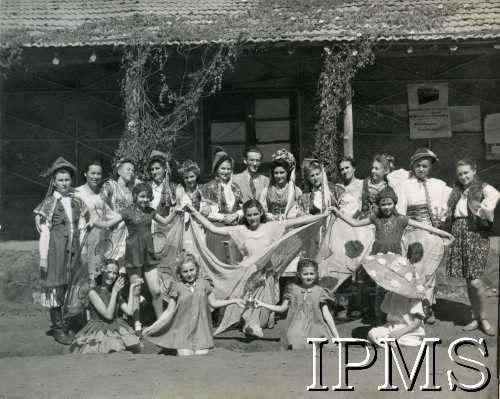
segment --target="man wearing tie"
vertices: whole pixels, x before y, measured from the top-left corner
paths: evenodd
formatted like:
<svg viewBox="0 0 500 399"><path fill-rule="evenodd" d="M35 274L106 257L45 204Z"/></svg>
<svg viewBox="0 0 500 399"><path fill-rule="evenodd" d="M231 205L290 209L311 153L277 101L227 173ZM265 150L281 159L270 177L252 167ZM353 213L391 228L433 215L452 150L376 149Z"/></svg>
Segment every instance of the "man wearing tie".
<svg viewBox="0 0 500 399"><path fill-rule="evenodd" d="M262 151L255 147L247 147L244 156L244 162L247 167L242 173L233 175L232 181L240 187L243 203L244 203L250 199L258 199L264 188L268 186L269 182L269 178L257 172L262 162L263 155Z"/></svg>

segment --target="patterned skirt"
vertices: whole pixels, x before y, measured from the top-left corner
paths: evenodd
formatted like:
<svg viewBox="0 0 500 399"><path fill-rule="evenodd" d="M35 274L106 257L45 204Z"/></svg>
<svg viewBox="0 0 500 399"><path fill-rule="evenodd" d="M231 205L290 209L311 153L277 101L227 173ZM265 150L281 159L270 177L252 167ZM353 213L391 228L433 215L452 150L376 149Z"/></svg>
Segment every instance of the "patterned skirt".
<svg viewBox="0 0 500 399"><path fill-rule="evenodd" d="M469 230L467 226L467 218L458 218L453 222L451 234L456 238L450 249L447 267L447 275L451 277L456 277L470 279L479 279L483 277L489 251L490 242L488 233Z"/></svg>
<svg viewBox="0 0 500 399"><path fill-rule="evenodd" d="M85 354L94 353L108 353L121 351L125 350L136 351L142 346L139 339L131 328L121 318L117 318L111 323L107 323L103 321L95 320L90 320L76 336L70 348L71 353Z"/></svg>

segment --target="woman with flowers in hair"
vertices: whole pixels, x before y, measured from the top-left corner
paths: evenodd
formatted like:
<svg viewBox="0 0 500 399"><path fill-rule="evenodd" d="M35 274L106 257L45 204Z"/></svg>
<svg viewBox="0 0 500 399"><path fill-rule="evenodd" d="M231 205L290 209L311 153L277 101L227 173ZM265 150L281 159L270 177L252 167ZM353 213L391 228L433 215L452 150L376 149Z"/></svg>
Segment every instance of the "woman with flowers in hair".
<svg viewBox="0 0 500 399"><path fill-rule="evenodd" d="M234 161L223 149L219 148L215 154L212 167L212 173L215 175L213 180L204 185L200 212L217 226L236 226L243 217L242 204L242 197L240 189L238 185L232 181L232 177ZM234 243L222 240L220 235L207 232L206 240L207 246L218 259L224 262L231 263L236 263L241 257ZM229 255L226 251L226 243L229 247Z"/></svg>
<svg viewBox="0 0 500 399"><path fill-rule="evenodd" d="M411 177L401 182L397 195L399 199L396 208L399 214L408 216L413 220L436 227L441 227L445 218L447 207L447 202L451 189L444 181L429 177L433 165L439 160L434 152L426 148L418 148L412 156L410 161L411 171ZM420 241L425 249L425 254L421 261L415 265L418 274L425 277L425 283L426 293L424 301L424 305L427 314L426 323L432 324L436 321L431 308L435 301L434 294L434 288L436 280L436 271L444 256L444 246L441 238L428 232L412 229L407 229L403 241L403 245L405 252L411 242Z"/></svg>
<svg viewBox="0 0 500 399"><path fill-rule="evenodd" d="M135 178L135 166L133 160L126 158L121 158L115 163L113 171L113 176L103 184L100 195L105 205L104 216L104 220L110 220L119 215L120 212L133 204L133 195L132 190ZM125 254L125 244L127 236L127 228L124 222L120 222L110 233L109 238L113 244L112 253L106 256L110 259L118 260L121 267L123 267L123 257Z"/></svg>
<svg viewBox="0 0 500 399"><path fill-rule="evenodd" d="M364 179L361 194L361 208L360 213L355 217L358 219L362 219L367 217L372 214L376 214L378 210L376 197L379 192L388 186L388 180L387 176L394 170L394 157L388 154L376 154L372 161L372 166L370 176Z"/></svg>
<svg viewBox="0 0 500 399"><path fill-rule="evenodd" d="M183 207L191 204L197 211L200 211L201 204L203 197L202 191L204 187L196 182L200 173L200 169L197 163L187 158L182 164L179 170L179 174L181 177L181 182L176 189L176 195L179 204ZM191 220L188 215L185 215L184 222L184 230L183 235L184 249L189 252L195 252L195 248L193 238L190 233L189 224Z"/></svg>
<svg viewBox="0 0 500 399"><path fill-rule="evenodd" d="M302 196L302 191L295 184L295 170L296 164L294 156L288 150L284 149L278 151L271 156L271 164L269 186L262 191L259 201L263 206L268 221L282 220L288 218L292 218L297 216L296 202Z"/></svg>

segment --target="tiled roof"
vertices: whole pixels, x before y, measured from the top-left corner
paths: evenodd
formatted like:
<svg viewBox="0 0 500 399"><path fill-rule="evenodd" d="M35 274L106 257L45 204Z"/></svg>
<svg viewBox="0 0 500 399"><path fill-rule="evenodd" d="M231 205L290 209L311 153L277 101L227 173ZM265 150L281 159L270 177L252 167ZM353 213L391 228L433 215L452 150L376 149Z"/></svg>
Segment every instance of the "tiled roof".
<svg viewBox="0 0 500 399"><path fill-rule="evenodd" d="M151 14L176 16L198 23L215 20L218 15L243 12L255 7L259 0L0 0L0 30L7 30L22 27L26 27L34 37L43 37L43 33L56 29L73 29L87 22L97 22L113 18L125 18L137 14L147 15ZM340 14L351 15L371 7L385 7L387 13L410 9L414 7L431 6L442 8L450 7L454 10L447 14L439 27L426 32L418 32L400 29L397 34L385 39L398 40L408 39L417 40L429 40L450 39L459 40L500 38L500 0L358 0L338 2L332 0L332 4ZM356 32L345 27L340 28L334 20L324 22L320 29L291 31L278 37L273 35L250 37L250 41L258 42L275 41L311 42L351 40L356 37ZM73 46L99 44L104 45L115 45L126 44L126 37L104 33L90 40L80 42L74 38L57 42L40 39L32 41L31 46ZM204 42L201 37L198 42Z"/></svg>

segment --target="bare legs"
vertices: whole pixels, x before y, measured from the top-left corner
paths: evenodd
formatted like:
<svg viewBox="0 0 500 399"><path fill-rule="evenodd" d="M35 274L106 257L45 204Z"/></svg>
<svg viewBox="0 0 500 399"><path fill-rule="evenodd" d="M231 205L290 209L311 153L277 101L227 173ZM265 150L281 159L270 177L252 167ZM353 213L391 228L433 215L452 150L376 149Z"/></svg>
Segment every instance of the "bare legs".
<svg viewBox="0 0 500 399"><path fill-rule="evenodd" d="M468 295L470 300L473 313L473 318L476 319L465 328L468 330L470 330L477 326L481 328L482 331L488 335L493 336L495 333L493 328L487 318L484 301L485 297L484 292L484 287L482 279L466 279Z"/></svg>
<svg viewBox="0 0 500 399"><path fill-rule="evenodd" d="M157 320L163 312L163 303L160 294L159 274L157 268L154 268L144 273L144 276L152 297L152 303Z"/></svg>
<svg viewBox="0 0 500 399"><path fill-rule="evenodd" d="M154 268L144 272L144 277L149 288L152 298L152 303L157 319L163 312L163 305L160 293L160 289L158 269ZM142 327L140 321L140 299L141 285L134 286L133 297L133 318L135 330L140 331ZM129 277L131 283L141 278L142 271L141 268L128 268L127 270Z"/></svg>

